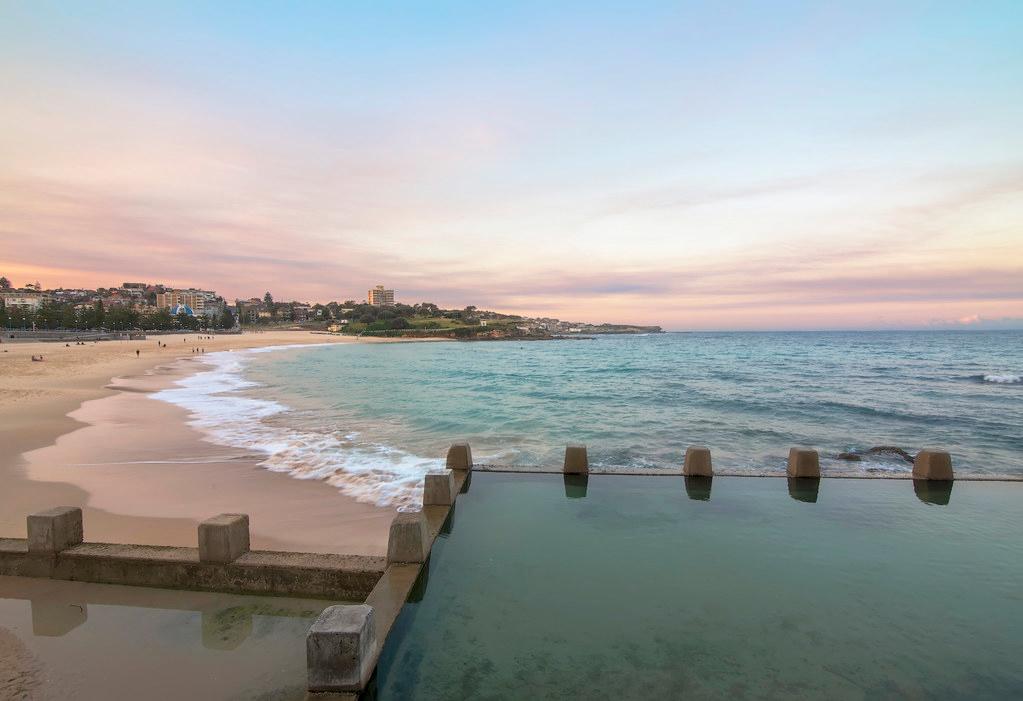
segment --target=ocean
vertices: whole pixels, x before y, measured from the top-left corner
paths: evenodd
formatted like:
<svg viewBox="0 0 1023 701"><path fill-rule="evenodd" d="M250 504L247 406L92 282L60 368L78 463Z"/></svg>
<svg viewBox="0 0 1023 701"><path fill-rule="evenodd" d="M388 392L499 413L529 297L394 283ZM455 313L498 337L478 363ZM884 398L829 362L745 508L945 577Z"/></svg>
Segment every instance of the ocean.
<svg viewBox="0 0 1023 701"><path fill-rule="evenodd" d="M823 473L909 474L912 465L894 455L864 455L859 463L837 459L838 454L891 445L913 453L927 446L950 451L958 475L1023 475L1023 332L925 332L674 333L536 342L450 342L324 345L212 353L200 358L204 370L153 396L188 409L191 423L211 441L257 452L266 468L302 479L324 479L351 497L383 506L412 507L420 501L422 477L429 469L442 466L447 447L456 440L469 439L477 464L560 467L566 442L586 443L592 469L627 470L679 467L688 444L709 445L716 470L751 474L782 473L790 446L818 448Z"/></svg>

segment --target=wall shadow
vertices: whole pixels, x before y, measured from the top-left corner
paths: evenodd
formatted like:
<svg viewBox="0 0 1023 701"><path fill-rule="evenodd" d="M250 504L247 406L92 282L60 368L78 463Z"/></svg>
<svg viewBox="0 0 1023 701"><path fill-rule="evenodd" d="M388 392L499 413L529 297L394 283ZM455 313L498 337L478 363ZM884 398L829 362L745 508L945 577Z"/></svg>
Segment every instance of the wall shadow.
<svg viewBox="0 0 1023 701"><path fill-rule="evenodd" d="M31 613L33 634L37 636L50 637L60 637L65 635L86 622L88 618L87 604L39 600L31 600Z"/></svg>
<svg viewBox="0 0 1023 701"><path fill-rule="evenodd" d="M711 491L713 478L704 476L685 476L684 479L685 490L689 499L700 501L710 501Z"/></svg>
<svg viewBox="0 0 1023 701"><path fill-rule="evenodd" d="M421 569L419 574L410 591L407 601L409 603L422 601L426 594L429 578L429 572L431 564L431 556L428 556L426 561Z"/></svg>
<svg viewBox="0 0 1023 701"><path fill-rule="evenodd" d="M791 478L787 478L789 496L795 500L808 503L817 503L820 483L820 478Z"/></svg>
<svg viewBox="0 0 1023 701"><path fill-rule="evenodd" d="M564 474L563 478L565 494L566 498L572 499L585 498L587 495L589 474Z"/></svg>
<svg viewBox="0 0 1023 701"><path fill-rule="evenodd" d="M949 504L952 489L954 482L950 480L945 481L913 479L914 493L920 501L927 504L944 506Z"/></svg>
<svg viewBox="0 0 1023 701"><path fill-rule="evenodd" d="M457 501L454 501L450 506L449 512L440 530L440 535L447 537L450 536L454 528L455 516Z"/></svg>
<svg viewBox="0 0 1023 701"><path fill-rule="evenodd" d="M201 612L202 634L202 643L205 649L230 651L236 649L247 639L252 632L253 626L253 618L251 610L243 606L220 609Z"/></svg>

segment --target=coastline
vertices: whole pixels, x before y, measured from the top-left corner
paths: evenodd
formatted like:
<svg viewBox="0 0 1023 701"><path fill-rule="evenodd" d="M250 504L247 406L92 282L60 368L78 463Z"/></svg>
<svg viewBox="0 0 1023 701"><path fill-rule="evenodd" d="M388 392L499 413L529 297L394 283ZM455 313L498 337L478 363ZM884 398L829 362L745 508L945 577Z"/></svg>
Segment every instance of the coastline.
<svg viewBox="0 0 1023 701"><path fill-rule="evenodd" d="M386 552L387 531L394 511L354 501L319 480L298 480L257 466L262 457L211 443L187 424L186 410L147 396L200 369L191 348L206 347L206 353L268 346L371 342L409 342L402 339L361 339L323 336L297 331L279 331L197 340L195 334L154 337L145 341L110 341L76 347L44 342L2 343L0 359L0 459L0 536L24 537L26 514L60 505L83 507L87 540L172 545L195 545L197 522L222 512L250 513L254 548L376 555ZM30 355L43 354L44 362L32 362Z"/></svg>
<svg viewBox="0 0 1023 701"><path fill-rule="evenodd" d="M197 522L221 512L249 513L254 547L262 549L382 555L393 510L357 501L311 469L309 473L279 471L262 464L267 455L246 446L273 443L264 433L245 435L231 447L211 442L203 430L189 426L187 408L148 396L207 368L190 350L203 343L207 352L340 343L405 343L447 339L361 338L294 331L274 331L196 341L194 335L161 336L143 341L111 341L78 346L39 342L0 343L0 537L25 537L25 515L56 506L81 506L85 511L86 536L89 540L162 545L195 545ZM909 471L872 473L850 467L849 471L826 470L826 478L911 479ZM595 468L591 473L679 475L679 468ZM477 469L507 472L561 472L557 463L547 467L524 465L477 465ZM716 469L717 476L785 477L782 461L775 470ZM1021 480L1018 475L957 472L957 480ZM30 356L43 353L45 362L32 362Z"/></svg>

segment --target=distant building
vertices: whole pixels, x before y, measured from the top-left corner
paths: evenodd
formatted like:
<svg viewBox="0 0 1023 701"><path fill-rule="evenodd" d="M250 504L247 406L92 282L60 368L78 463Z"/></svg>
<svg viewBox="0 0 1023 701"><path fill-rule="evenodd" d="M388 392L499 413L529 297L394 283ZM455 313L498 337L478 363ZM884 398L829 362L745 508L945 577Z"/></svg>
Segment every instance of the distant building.
<svg viewBox="0 0 1023 701"><path fill-rule="evenodd" d="M240 322L253 323L259 319L259 313L263 308L263 300L259 298L251 298L247 300L236 300L236 313Z"/></svg>
<svg viewBox="0 0 1023 701"><path fill-rule="evenodd" d="M215 292L189 288L191 289L166 289L156 295L156 305L160 308L169 310L173 308L182 306L190 308L196 315L203 315L212 316L221 311Z"/></svg>
<svg viewBox="0 0 1023 701"><path fill-rule="evenodd" d="M385 289L383 285L379 285L367 291L367 303L376 306L391 306L395 304L395 291L392 289Z"/></svg>
<svg viewBox="0 0 1023 701"><path fill-rule="evenodd" d="M20 291L6 291L0 292L0 300L2 300L6 308L10 309L17 308L26 311L36 311L44 304L49 301L49 296L36 290L24 290Z"/></svg>

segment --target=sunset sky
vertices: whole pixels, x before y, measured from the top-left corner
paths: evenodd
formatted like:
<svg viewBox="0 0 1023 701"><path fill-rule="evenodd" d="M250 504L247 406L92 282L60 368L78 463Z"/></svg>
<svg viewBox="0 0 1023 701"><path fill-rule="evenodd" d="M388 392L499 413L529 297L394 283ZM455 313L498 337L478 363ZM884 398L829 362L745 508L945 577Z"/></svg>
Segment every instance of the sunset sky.
<svg viewBox="0 0 1023 701"><path fill-rule="evenodd" d="M105 286L133 280L213 288L231 300L272 291L277 298L322 301L361 298L377 282L398 289L398 299L591 321L655 323L673 330L1023 326L1023 2L682 3L84 2L0 1L0 272L18 285Z"/></svg>

